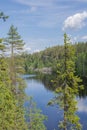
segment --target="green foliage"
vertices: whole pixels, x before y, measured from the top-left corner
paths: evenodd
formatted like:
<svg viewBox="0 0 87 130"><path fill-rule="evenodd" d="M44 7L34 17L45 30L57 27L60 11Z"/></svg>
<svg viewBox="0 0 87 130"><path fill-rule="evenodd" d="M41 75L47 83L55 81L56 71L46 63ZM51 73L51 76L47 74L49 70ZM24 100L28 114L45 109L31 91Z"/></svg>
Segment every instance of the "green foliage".
<svg viewBox="0 0 87 130"><path fill-rule="evenodd" d="M21 130L27 130L27 125L25 121L24 115L23 104L21 103L22 102L18 100L21 98L25 99L24 98L23 96L21 97L20 95L20 98L18 98L19 96L17 93L17 96L14 95L13 90L12 82L10 78L10 74L8 73L10 73L9 68L7 57L5 58L3 53L3 49L1 47L0 63L0 129L3 130L3 129L8 130L14 130L12 129ZM24 88L23 88L19 90L21 91L20 92L19 94L22 95L23 95L23 94ZM21 82L20 86L23 86L21 81L20 84ZM2 45L3 47L3 44Z"/></svg>
<svg viewBox="0 0 87 130"><path fill-rule="evenodd" d="M0 130L30 130L29 126L33 123L33 127L30 129L35 130L41 129L46 130L45 126L43 123L45 117L41 112L40 110L36 109L36 107L33 108L33 111L30 110L28 117L32 118L33 120L29 122L29 124L28 125L26 121L25 114L24 103L26 98L25 93L25 83L23 79L21 78L21 74L25 73L24 72L23 68L24 64L24 60L22 57L21 53L23 49L24 43L17 31L17 28L16 28L12 25L9 30L8 35L8 37L4 40L5 42L5 44L1 43L3 42L3 39L0 39ZM0 19L3 19L4 21L9 17L3 14L5 13L2 12L0 12ZM8 57L3 57L5 56L3 55L9 51L10 52ZM5 50L5 53L4 52Z"/></svg>
<svg viewBox="0 0 87 130"><path fill-rule="evenodd" d="M7 42L5 43L7 48L10 52L9 57L9 62L8 60L9 63L10 75L12 83L12 85L16 86L17 80L18 75L22 73L23 75L23 66L22 68L23 64L23 61L21 55L21 54L23 50L24 43L22 39L21 41L21 37L18 33L17 30L17 28L16 28L12 25L9 30L8 35L8 36L5 41Z"/></svg>
<svg viewBox="0 0 87 130"><path fill-rule="evenodd" d="M18 36L16 30L12 25L11 30L12 28L12 35L10 30L9 32L9 36L10 35L13 37L9 37L7 41L9 42L6 46L1 43L0 46L1 53L0 62L1 74L0 72L1 80L1 91L0 96L1 101L0 101L2 105L1 106L1 112L3 113L0 113L1 117L0 115L1 122L0 123L1 129L14 130L12 129L19 130L27 130L27 123L26 123L24 115L25 115L23 104L24 104L24 97L25 99L24 89L25 87L24 82L20 77L19 68L19 61L21 65L20 68L22 67L21 61L18 60L19 58L20 57L16 57L15 59L15 54L19 55L18 54L18 51L17 53L16 49L19 50L19 45L21 49L23 44L21 45L22 40L18 39L19 37L20 39L19 34ZM7 45L11 48L11 56L4 58L4 55L3 50L6 49ZM18 41L18 43L17 47L16 45ZM10 39L11 38L13 39ZM8 45L9 44L11 45ZM16 50L16 53L15 52ZM21 60L21 57L20 59Z"/></svg>
<svg viewBox="0 0 87 130"><path fill-rule="evenodd" d="M2 20L7 21L5 20L9 17L7 16L2 12L0 12L0 19L4 19Z"/></svg>
<svg viewBox="0 0 87 130"><path fill-rule="evenodd" d="M57 62L58 61L62 58L62 54L60 53L62 48L62 46L57 46L59 47L48 48L44 51L42 51L38 53L30 54L26 54L24 55L25 63L25 67L26 73L34 72L37 68L40 69L46 67L54 68L53 69L54 71L55 65Z"/></svg>
<svg viewBox="0 0 87 130"><path fill-rule="evenodd" d="M26 107L27 111L26 116L28 124L28 126L29 130L46 130L46 128L44 124L44 120L45 120L48 118L44 115L43 115L40 109L37 109L35 102L31 99L33 98L31 96L29 100L27 103L27 109Z"/></svg>
<svg viewBox="0 0 87 130"><path fill-rule="evenodd" d="M62 61L64 61L59 64L58 63L57 70L57 74L58 74L56 79L53 81L56 85L56 95L54 99L50 101L49 105L50 104L57 104L62 108L64 112L63 113L64 119L59 124L60 129L66 130L68 129L73 130L71 129L76 130L81 130L81 126L79 122L79 117L75 114L77 110L77 105L76 96L78 95L79 91L79 89L84 88L82 87L84 86L79 84L83 81L77 76L75 76L75 51L73 46L72 46L68 37L65 33L64 35L64 57Z"/></svg>
<svg viewBox="0 0 87 130"><path fill-rule="evenodd" d="M16 29L12 24L9 30L8 35L8 36L6 40L6 44L10 44L9 45L11 49L11 55L15 54L16 55L20 54L22 52L24 44L23 39L22 41L21 37L17 31L17 27Z"/></svg>
<svg viewBox="0 0 87 130"><path fill-rule="evenodd" d="M0 51L3 51L5 48L4 44L2 43L3 41L3 39L0 39ZM1 54L2 54L2 53L1 52Z"/></svg>
<svg viewBox="0 0 87 130"><path fill-rule="evenodd" d="M87 52L81 52L83 53L79 53L77 56L76 65L76 71L78 75L82 77L86 77L87 75Z"/></svg>
<svg viewBox="0 0 87 130"><path fill-rule="evenodd" d="M49 67L47 68L51 67L53 71L54 75L55 74L57 69L56 64L59 64L63 62L62 59L64 59L64 55L63 54L64 50L64 46L63 45L61 46L57 46L50 48L45 49L45 50L38 53L30 54L24 54L23 56L25 60L25 69L26 73L29 73L33 72L37 69L42 69L40 68ZM83 76L85 76L86 78L87 74L87 59L86 61L87 57L87 42L83 43L85 42L80 42L72 45L75 50L76 50L75 55L76 56L75 61L75 66L76 74L82 77Z"/></svg>
<svg viewBox="0 0 87 130"><path fill-rule="evenodd" d="M8 74L7 76L8 73L6 69L7 68L7 64L6 64L4 59L2 58L0 58L0 129L7 129L8 130L10 126L12 128L11 126L13 122L13 120L11 119L13 119L13 115L15 114L9 112L13 112L14 104L16 102L14 102L12 94L10 90L10 80L8 76L7 78ZM9 116L12 117L12 118L9 118Z"/></svg>
<svg viewBox="0 0 87 130"><path fill-rule="evenodd" d="M22 57L21 53L23 50L24 43L17 31L17 28L16 28L12 25L10 28L8 35L8 38L5 39L5 44L2 43L2 41L4 40L0 39L0 91L0 129L3 130L30 130L29 126L32 124L32 130L36 130L41 129L46 130L45 126L43 123L45 117L41 112L40 110L36 109L37 108L33 106L32 112L29 108L30 113L27 117L31 118L31 116L33 120L29 122L29 125L26 121L25 113L24 104L26 98L25 91L25 83L23 79L21 78L21 74L25 73L24 72L23 65L24 67L24 60ZM4 52L2 51L8 52L9 49L9 56L5 58L4 56Z"/></svg>

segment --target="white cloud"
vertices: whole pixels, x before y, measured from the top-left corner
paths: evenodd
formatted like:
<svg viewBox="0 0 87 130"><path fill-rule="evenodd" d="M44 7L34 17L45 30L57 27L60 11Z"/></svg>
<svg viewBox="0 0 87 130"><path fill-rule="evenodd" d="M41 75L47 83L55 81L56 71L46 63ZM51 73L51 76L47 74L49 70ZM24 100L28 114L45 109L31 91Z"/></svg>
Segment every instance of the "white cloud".
<svg viewBox="0 0 87 130"><path fill-rule="evenodd" d="M13 1L18 3L24 5L31 7L43 7L41 8L46 7L48 7L46 8L51 7L52 9L56 9L56 8L60 9L64 8L62 9L70 8L68 4L67 5L61 4L62 1L62 4L64 0L35 0L37 1L33 0L13 0ZM69 0L65 0L67 1Z"/></svg>
<svg viewBox="0 0 87 130"><path fill-rule="evenodd" d="M30 12L35 12L37 9L37 7L33 6L32 6L30 10Z"/></svg>
<svg viewBox="0 0 87 130"><path fill-rule="evenodd" d="M78 102L78 111L81 112L86 112L87 114L87 99L83 100L85 99L80 99Z"/></svg>
<svg viewBox="0 0 87 130"><path fill-rule="evenodd" d="M58 28L58 24L62 23L63 16L65 16L65 12L62 10L66 10L71 7L68 6L70 5L64 5L62 4L61 6L61 0L36 0L37 1L33 0L13 0L13 1L18 3L21 4L26 5L27 7L26 9L22 9L18 11L18 10L15 11L17 15L18 14L23 14L22 17L23 15L23 20L25 16L24 15L24 14L28 15L29 14L32 14L32 16L30 15L29 18L30 18L29 23L32 19L33 22L31 23L36 23L33 25L37 25L36 26L44 28L44 27L47 28L56 28L54 27ZM24 20L23 21L21 19L22 23ZM28 21L28 16L27 19ZM20 22L19 23L20 25Z"/></svg>
<svg viewBox="0 0 87 130"><path fill-rule="evenodd" d="M24 52L30 53L31 49L31 48L27 46L29 45L25 45L24 48Z"/></svg>
<svg viewBox="0 0 87 130"><path fill-rule="evenodd" d="M78 36L75 36L73 39L74 44L76 41L77 43L78 37Z"/></svg>
<svg viewBox="0 0 87 130"><path fill-rule="evenodd" d="M36 52L40 52L39 48L38 50L37 48L35 51L34 49L34 54Z"/></svg>
<svg viewBox="0 0 87 130"><path fill-rule="evenodd" d="M52 5L54 2L54 0L37 0L35 3L35 0L13 0L15 1L28 6L43 6L41 7L46 6L52 6Z"/></svg>
<svg viewBox="0 0 87 130"><path fill-rule="evenodd" d="M10 10L10 14L16 13L14 14L27 14L32 13L37 11L37 7L32 6L28 9L24 9L17 11L19 10Z"/></svg>
<svg viewBox="0 0 87 130"><path fill-rule="evenodd" d="M83 40L87 40L87 35L86 35L81 38Z"/></svg>
<svg viewBox="0 0 87 130"><path fill-rule="evenodd" d="M38 52L47 48L47 47L51 47L57 45L58 45L58 39L56 38L49 38L51 39L43 38L28 38L27 40L26 38L26 42L27 48L29 46L31 48L30 53L37 52Z"/></svg>
<svg viewBox="0 0 87 130"><path fill-rule="evenodd" d="M84 12L75 14L75 15L69 17L64 21L64 25L63 30L67 29L68 28L74 29L83 28L81 27L85 26L85 22L84 21L87 17L87 12L85 10Z"/></svg>

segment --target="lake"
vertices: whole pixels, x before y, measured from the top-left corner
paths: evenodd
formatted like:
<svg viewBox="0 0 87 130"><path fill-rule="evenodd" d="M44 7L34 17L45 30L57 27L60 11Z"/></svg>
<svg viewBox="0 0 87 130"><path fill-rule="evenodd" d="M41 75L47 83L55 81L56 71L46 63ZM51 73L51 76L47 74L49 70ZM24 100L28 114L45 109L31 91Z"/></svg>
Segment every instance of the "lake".
<svg viewBox="0 0 87 130"><path fill-rule="evenodd" d="M52 90L47 88L43 81L39 79L35 78L35 75L25 75L24 78L26 82L27 86L25 90L26 94L30 96L33 96L34 101L37 103L37 107L41 109L43 113L43 114L48 116L48 120L44 122L46 123L45 124L47 128L47 130L54 130L55 127L55 130L58 130L58 123L61 119L62 121L63 116L62 118L63 114L62 116L62 110L60 110L58 106L47 106L47 104L50 100L51 99L54 97L54 94ZM86 95L83 99L82 97L77 99L78 101L78 109L77 113L80 118L80 122L81 122L83 128L81 129L83 130L87 130L87 98Z"/></svg>

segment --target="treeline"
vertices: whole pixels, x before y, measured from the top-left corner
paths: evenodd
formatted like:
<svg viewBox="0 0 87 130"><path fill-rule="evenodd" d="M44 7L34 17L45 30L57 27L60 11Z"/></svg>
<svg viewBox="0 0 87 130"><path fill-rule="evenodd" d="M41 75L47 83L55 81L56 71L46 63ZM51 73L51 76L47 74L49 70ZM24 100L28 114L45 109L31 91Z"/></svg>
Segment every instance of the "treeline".
<svg viewBox="0 0 87 130"><path fill-rule="evenodd" d="M62 62L63 57L64 47L62 44L61 46L57 46L45 49L44 51L39 52L32 54L25 54L24 59L25 57L25 67L26 73L29 73L37 71L42 68L47 67L47 68L51 67L53 69L51 70L55 72L57 68L56 68L57 66L56 65L61 62ZM79 42L77 43L76 43L73 45L75 50L76 60L75 64L76 66L76 73L80 76L87 76L87 42Z"/></svg>

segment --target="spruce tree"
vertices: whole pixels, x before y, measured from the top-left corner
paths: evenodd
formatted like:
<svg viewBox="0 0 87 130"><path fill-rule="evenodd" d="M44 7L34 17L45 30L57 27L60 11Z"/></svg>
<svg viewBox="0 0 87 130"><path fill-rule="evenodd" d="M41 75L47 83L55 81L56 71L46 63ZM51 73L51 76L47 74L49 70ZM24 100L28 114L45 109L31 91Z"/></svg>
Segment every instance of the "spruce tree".
<svg viewBox="0 0 87 130"><path fill-rule="evenodd" d="M49 101L49 105L51 103L53 104L54 103L58 104L61 108L62 110L63 108L63 121L60 121L59 126L60 129L65 130L81 130L81 125L79 121L79 117L76 114L77 109L78 111L76 97L78 95L79 89L83 88L83 85L80 85L82 81L79 77L75 75L75 52L74 48L71 43L69 38L66 33L65 35L64 33L64 59L62 59L61 64L58 64L57 67L57 75L56 80L53 81L57 87L55 93L56 91L56 95L54 99L50 102Z"/></svg>

